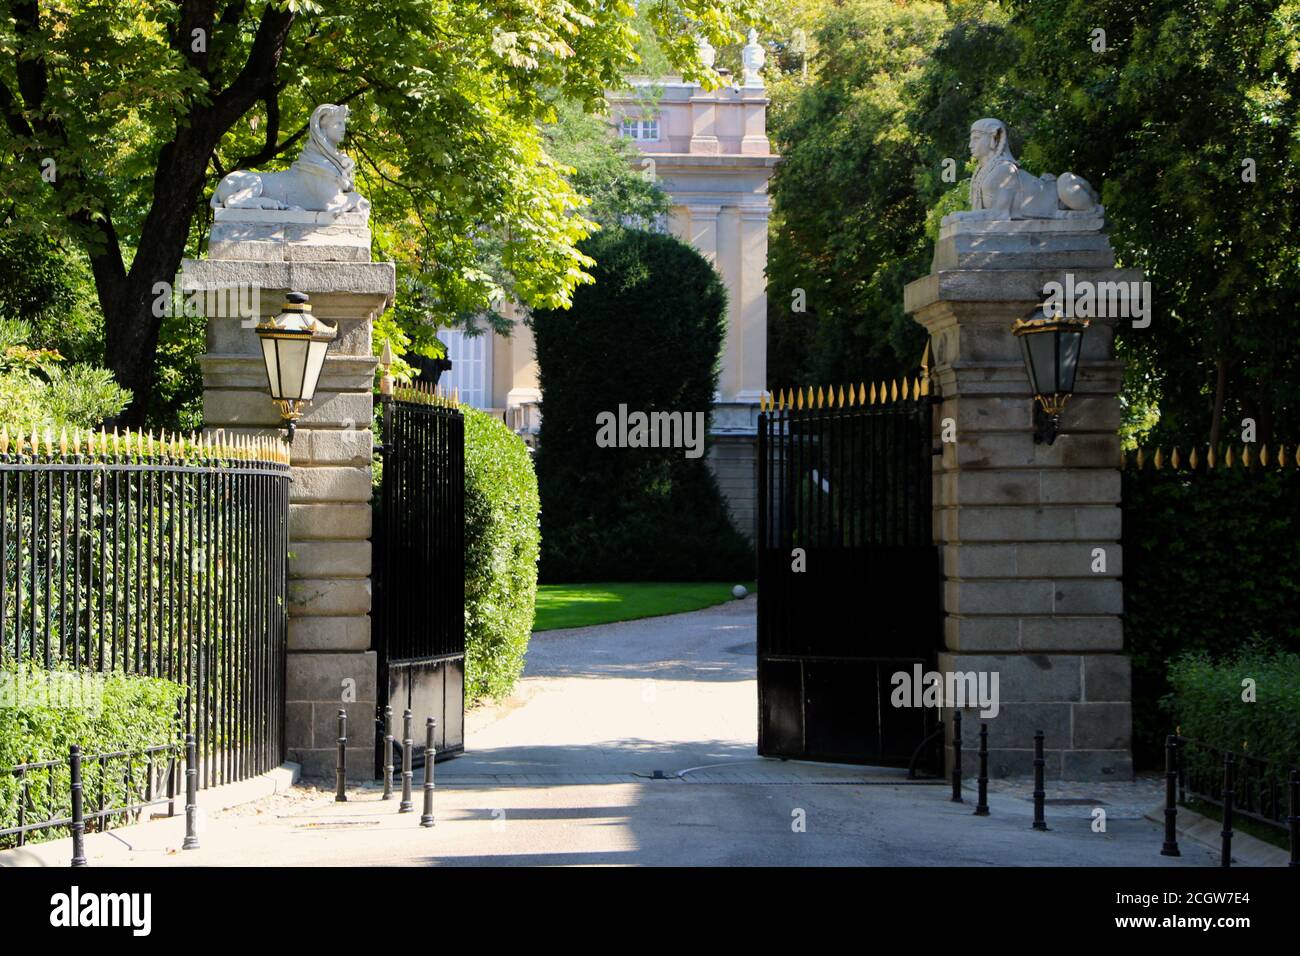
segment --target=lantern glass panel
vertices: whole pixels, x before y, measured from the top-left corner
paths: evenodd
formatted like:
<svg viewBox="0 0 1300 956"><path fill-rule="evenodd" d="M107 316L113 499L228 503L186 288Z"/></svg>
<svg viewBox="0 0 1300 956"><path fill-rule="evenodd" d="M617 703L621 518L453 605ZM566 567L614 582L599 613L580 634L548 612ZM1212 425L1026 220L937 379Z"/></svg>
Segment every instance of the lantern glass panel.
<svg viewBox="0 0 1300 956"><path fill-rule="evenodd" d="M1050 395L1058 392L1057 359L1056 351L1057 335L1052 332L1039 332L1023 335L1022 340L1028 352L1026 364L1031 371L1031 379L1035 394L1042 395Z"/></svg>
<svg viewBox="0 0 1300 956"><path fill-rule="evenodd" d="M276 340L282 392L281 398L289 400L301 399L309 345L306 339L280 339Z"/></svg>
<svg viewBox="0 0 1300 956"><path fill-rule="evenodd" d="M1083 335L1082 331L1065 331L1060 334L1060 353L1059 366L1060 384L1059 391L1067 393L1073 393L1078 368Z"/></svg>
<svg viewBox="0 0 1300 956"><path fill-rule="evenodd" d="M313 400L316 389L329 346L329 340L312 340L308 347L308 351L303 388L303 399L309 401Z"/></svg>
<svg viewBox="0 0 1300 956"><path fill-rule="evenodd" d="M280 376L280 369L276 341L272 339L262 338L261 343L272 399L282 399L282 390Z"/></svg>

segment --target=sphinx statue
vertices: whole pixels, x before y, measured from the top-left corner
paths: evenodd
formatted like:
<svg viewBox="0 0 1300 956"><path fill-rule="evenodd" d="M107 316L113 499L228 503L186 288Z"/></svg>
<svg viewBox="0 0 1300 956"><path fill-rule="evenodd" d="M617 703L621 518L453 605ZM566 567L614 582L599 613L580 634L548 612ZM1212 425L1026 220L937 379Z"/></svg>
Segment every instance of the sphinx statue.
<svg viewBox="0 0 1300 956"><path fill-rule="evenodd" d="M221 180L211 198L213 209L251 209L325 212L334 214L359 213L368 216L370 202L355 191L355 162L340 151L339 146L345 135L349 109L346 105L322 104L313 111L309 125L309 137L298 158L288 170L279 172L233 171Z"/></svg>
<svg viewBox="0 0 1300 956"><path fill-rule="evenodd" d="M948 214L943 221L1064 219L1101 216L1103 212L1096 192L1086 180L1072 173L1033 175L1023 168L1011 152L1007 125L1000 120L985 117L971 126L970 150L978 165L970 184L970 211Z"/></svg>

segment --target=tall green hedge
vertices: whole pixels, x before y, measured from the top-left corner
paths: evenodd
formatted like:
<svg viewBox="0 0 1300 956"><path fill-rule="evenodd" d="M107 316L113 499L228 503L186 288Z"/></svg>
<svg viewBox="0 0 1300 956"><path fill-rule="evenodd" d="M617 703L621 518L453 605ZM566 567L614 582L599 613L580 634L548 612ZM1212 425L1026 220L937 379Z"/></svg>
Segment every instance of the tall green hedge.
<svg viewBox="0 0 1300 956"><path fill-rule="evenodd" d="M1201 651L1216 660L1228 659L1247 646L1300 652L1300 473L1294 468L1220 469L1196 472L1148 469L1123 472L1123 529L1125 605L1125 640L1133 661L1134 753L1140 765L1158 766L1162 739L1171 729L1168 715L1157 704L1172 688L1168 678L1169 661L1184 653Z"/></svg>
<svg viewBox="0 0 1300 956"><path fill-rule="evenodd" d="M468 699L506 696L522 672L535 610L539 540L539 502L537 480L527 446L497 418L464 406L465 426L465 553L466 693Z"/></svg>
<svg viewBox="0 0 1300 956"><path fill-rule="evenodd" d="M704 458L687 458L681 448L597 447L597 414L618 411L705 413L705 434L717 385L719 357L725 334L726 292L712 266L689 246L670 236L620 229L602 233L584 243L583 250L595 259L594 284L579 288L569 311L540 311L533 316L543 408L537 460L542 500L542 578L547 581L638 580L744 580L753 576L749 544L731 525L722 496Z"/></svg>
<svg viewBox="0 0 1300 956"><path fill-rule="evenodd" d="M1216 747L1244 752L1273 763L1279 785L1285 781L1287 768L1300 762L1300 654L1249 648L1216 663L1203 651L1176 658L1168 671L1172 692L1164 702L1169 718L1169 727L1178 729L1185 736ZM1247 679L1254 683L1250 690L1254 700L1243 700Z"/></svg>
<svg viewBox="0 0 1300 956"><path fill-rule="evenodd" d="M7 772L17 765L50 760L60 761L56 767L27 773L27 821L66 816L70 813L70 776L66 758L74 742L87 756L121 750L132 751L175 742L179 731L175 718L178 700L184 696L184 688L169 680L116 673L100 674L67 670L48 672L31 665L10 663L0 668L0 830L17 824L22 787L17 775ZM86 762L84 781L86 807L98 807L102 795L106 806L125 805L127 759L115 758L106 763L107 775L100 773L94 761ZM145 757L135 757L129 761L135 796L140 798L148 764ZM65 836L62 830L31 832L28 843ZM16 836L0 837L0 848L16 845ZM49 788L53 778L53 799Z"/></svg>

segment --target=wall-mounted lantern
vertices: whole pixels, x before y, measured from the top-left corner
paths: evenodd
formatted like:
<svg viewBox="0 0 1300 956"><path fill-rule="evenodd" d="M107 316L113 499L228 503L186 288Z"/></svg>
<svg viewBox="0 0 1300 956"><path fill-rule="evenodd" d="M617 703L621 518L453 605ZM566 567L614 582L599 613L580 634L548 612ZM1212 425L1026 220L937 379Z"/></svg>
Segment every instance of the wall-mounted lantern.
<svg viewBox="0 0 1300 956"><path fill-rule="evenodd" d="M1074 389L1084 333L1089 324L1089 319L1063 317L1058 307L1044 305L1014 324L1012 331L1019 339L1026 368L1035 399L1034 443L1053 444L1059 430L1060 417Z"/></svg>
<svg viewBox="0 0 1300 956"><path fill-rule="evenodd" d="M272 399L280 408L287 432L287 440L292 442L296 427L305 406L313 400L330 342L337 337L337 326L329 326L312 315L308 294L288 292L282 313L256 326L255 330L260 340Z"/></svg>

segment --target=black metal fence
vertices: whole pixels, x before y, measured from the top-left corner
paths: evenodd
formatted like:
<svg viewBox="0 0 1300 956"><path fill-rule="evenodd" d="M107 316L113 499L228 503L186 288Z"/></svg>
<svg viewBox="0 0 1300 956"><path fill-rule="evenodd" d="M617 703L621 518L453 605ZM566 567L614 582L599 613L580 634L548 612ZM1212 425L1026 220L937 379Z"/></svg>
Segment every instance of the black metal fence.
<svg viewBox="0 0 1300 956"><path fill-rule="evenodd" d="M0 437L0 667L33 661L46 668L68 668L168 678L185 688L180 717L183 731L195 734L202 787L246 778L275 767L284 759L284 680L286 637L286 561L288 545L288 451L270 439L160 436L145 433L52 435Z"/></svg>
<svg viewBox="0 0 1300 956"><path fill-rule="evenodd" d="M1226 789L1231 791L1234 814L1282 830L1288 828L1288 778L1293 766L1282 766L1251 754L1219 747L1186 737L1176 736L1179 801L1186 804L1188 797L1223 809ZM1225 766L1229 766L1228 755L1232 755L1231 773L1225 778Z"/></svg>
<svg viewBox="0 0 1300 956"><path fill-rule="evenodd" d="M924 376L910 381L782 394L766 404L759 420L758 643L761 754L907 765L936 722L938 715L924 708L895 708L890 703L891 675L930 666L941 637L940 566L931 531L932 403Z"/></svg>
<svg viewBox="0 0 1300 956"><path fill-rule="evenodd" d="M383 402L382 480L375 523L375 579L373 641L379 663L379 719L387 705L398 715L410 708L419 727L431 716L438 722L437 754L441 759L463 751L465 636L464 603L465 556L464 420L455 399L431 388L402 388ZM383 758L377 745L376 772L382 772ZM415 756L421 760L425 748L416 746ZM382 746L382 729L376 743Z"/></svg>

